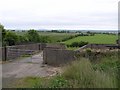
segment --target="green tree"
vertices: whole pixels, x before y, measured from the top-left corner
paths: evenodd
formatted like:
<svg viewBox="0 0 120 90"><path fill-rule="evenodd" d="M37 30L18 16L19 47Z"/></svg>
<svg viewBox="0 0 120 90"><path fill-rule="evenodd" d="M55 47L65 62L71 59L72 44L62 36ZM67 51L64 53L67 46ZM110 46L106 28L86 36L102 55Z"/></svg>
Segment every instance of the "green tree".
<svg viewBox="0 0 120 90"><path fill-rule="evenodd" d="M17 34L10 31L7 31L6 34L4 41L6 42L6 45L10 45L8 46L15 45L18 41L18 36L16 35Z"/></svg>
<svg viewBox="0 0 120 90"><path fill-rule="evenodd" d="M5 45L5 41L4 41L6 33L6 30L5 30L3 25L0 24L0 42L2 42L3 47Z"/></svg>
<svg viewBox="0 0 120 90"><path fill-rule="evenodd" d="M40 36L40 42L45 43L50 43L51 41L49 37L47 36Z"/></svg>
<svg viewBox="0 0 120 90"><path fill-rule="evenodd" d="M18 44L27 43L29 42L28 37L27 39L26 35L19 35L18 38Z"/></svg>
<svg viewBox="0 0 120 90"><path fill-rule="evenodd" d="M40 40L39 35L37 31L32 29L33 30L29 30L27 33L27 37L30 42L39 42Z"/></svg>

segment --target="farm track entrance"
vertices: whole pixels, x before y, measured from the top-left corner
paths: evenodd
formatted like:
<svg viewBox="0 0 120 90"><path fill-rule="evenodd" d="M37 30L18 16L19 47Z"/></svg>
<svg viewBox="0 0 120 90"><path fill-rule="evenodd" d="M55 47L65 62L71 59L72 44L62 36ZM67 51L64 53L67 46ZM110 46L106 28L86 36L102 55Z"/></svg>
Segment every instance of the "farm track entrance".
<svg viewBox="0 0 120 90"><path fill-rule="evenodd" d="M53 71L50 71L50 69L53 70L50 68L54 68L52 67L47 67L49 66L43 67L43 66L42 62L43 64L42 52L41 52L37 54L32 56L33 57L29 57L25 58L27 57L23 58L20 58L20 59L9 62L2 65L2 75L3 87L10 87L7 85L11 85L11 83L13 83L15 81L21 79L19 78L32 77L43 77L48 76L54 73Z"/></svg>

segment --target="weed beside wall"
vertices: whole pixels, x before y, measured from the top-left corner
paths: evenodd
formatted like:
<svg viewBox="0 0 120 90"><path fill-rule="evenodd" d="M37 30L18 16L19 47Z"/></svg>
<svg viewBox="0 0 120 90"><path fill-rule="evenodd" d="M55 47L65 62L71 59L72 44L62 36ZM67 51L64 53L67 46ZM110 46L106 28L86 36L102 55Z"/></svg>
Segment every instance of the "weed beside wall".
<svg viewBox="0 0 120 90"><path fill-rule="evenodd" d="M99 61L103 58L106 57L104 58L108 57L106 58L111 57L119 58L118 55L119 57L118 53L120 53L116 50L117 51L98 51L100 50L96 51L95 49L95 51L91 49L86 49L86 50L81 52L77 51L75 51L76 54L74 55L78 58L79 58L83 57L88 59L93 62Z"/></svg>
<svg viewBox="0 0 120 90"><path fill-rule="evenodd" d="M76 60L71 62L71 63L64 65L63 65L62 69L62 73L56 75L56 76L40 78L27 78L23 79L21 83L20 81L19 87L23 86L27 87L26 84L27 83L28 87L41 88L118 88L119 86L120 77L119 79L120 63L120 61L119 61L117 53L113 52L115 53L103 54L102 53L103 57L99 60L100 61L95 63L90 61L89 58L81 57ZM27 79L27 81L25 80ZM31 82L32 80L32 84Z"/></svg>
<svg viewBox="0 0 120 90"><path fill-rule="evenodd" d="M73 62L71 65L67 66L63 74L63 78L64 77L68 80L70 80L71 86L79 88L113 88L117 87L116 76L114 72L113 71L113 75L110 74L96 69L96 70L92 67L95 66L91 64L89 60L85 59L81 59L83 60Z"/></svg>
<svg viewBox="0 0 120 90"><path fill-rule="evenodd" d="M80 60L76 61L72 62L74 63L69 64L63 68L63 73L60 75L55 76L48 79L48 78L43 80L33 86L36 88L118 88L118 86L117 82L118 82L117 76L117 72L112 70L115 67L113 66L109 66L110 61L106 63L108 63L108 65L103 63L103 62L96 64L91 63L88 59L82 58ZM107 69L109 69L109 71L101 70L100 71L101 65L101 64L106 65Z"/></svg>

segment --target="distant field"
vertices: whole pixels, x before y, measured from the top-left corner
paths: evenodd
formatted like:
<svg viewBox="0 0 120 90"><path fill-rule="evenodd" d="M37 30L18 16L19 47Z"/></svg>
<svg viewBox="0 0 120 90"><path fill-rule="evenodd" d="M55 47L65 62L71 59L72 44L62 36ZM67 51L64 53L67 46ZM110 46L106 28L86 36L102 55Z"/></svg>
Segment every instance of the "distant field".
<svg viewBox="0 0 120 90"><path fill-rule="evenodd" d="M65 38L72 36L73 36L77 33L60 33L46 32L38 32L40 36L48 36L52 43L57 42L59 40L60 41L64 39ZM19 35L23 35L27 32L17 32L15 33Z"/></svg>
<svg viewBox="0 0 120 90"><path fill-rule="evenodd" d="M69 37L73 35L75 35L75 33L57 33L45 32L39 32L39 35L42 36L48 36L52 43L57 42L59 40L60 41L64 39L65 38Z"/></svg>
<svg viewBox="0 0 120 90"><path fill-rule="evenodd" d="M16 33L18 35L22 35L26 34L26 32L22 32L17 31L13 33ZM13 32L13 31L12 30L12 32Z"/></svg>
<svg viewBox="0 0 120 90"><path fill-rule="evenodd" d="M57 33L45 32L39 32L39 35L44 36L48 36L50 39L52 43L53 41L53 43L58 41L59 39L60 41L63 40L65 38L75 35L75 33Z"/></svg>
<svg viewBox="0 0 120 90"><path fill-rule="evenodd" d="M63 43L67 44L71 44L73 42L85 41L90 43L101 44L115 44L118 37L116 36L118 35L113 35L101 34L97 34L94 36L81 36L68 40ZM65 38L75 35L77 33L55 33L51 32L53 33L49 32L38 32L40 36L48 36L52 43L57 42L59 40L60 41L64 39ZM27 32L15 32L19 35L23 35Z"/></svg>
<svg viewBox="0 0 120 90"><path fill-rule="evenodd" d="M97 34L94 36L80 36L69 40L64 42L66 44L71 44L72 42L76 42L85 41L90 43L99 44L115 44L118 37L116 36L118 35L111 35L101 34Z"/></svg>

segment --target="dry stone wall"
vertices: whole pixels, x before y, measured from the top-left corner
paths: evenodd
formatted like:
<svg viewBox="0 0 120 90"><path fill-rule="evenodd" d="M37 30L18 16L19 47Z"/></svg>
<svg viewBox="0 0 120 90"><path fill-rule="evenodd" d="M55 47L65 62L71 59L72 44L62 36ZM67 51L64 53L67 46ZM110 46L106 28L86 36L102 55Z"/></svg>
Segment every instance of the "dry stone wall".
<svg viewBox="0 0 120 90"><path fill-rule="evenodd" d="M86 45L82 47L79 49L77 50L82 50L88 48L95 49L99 49L103 50L108 49L117 49L119 47L117 45L113 44L89 44L87 45Z"/></svg>

